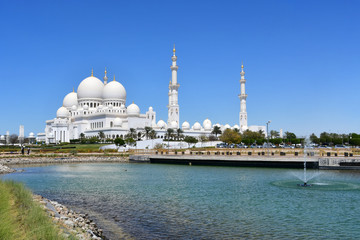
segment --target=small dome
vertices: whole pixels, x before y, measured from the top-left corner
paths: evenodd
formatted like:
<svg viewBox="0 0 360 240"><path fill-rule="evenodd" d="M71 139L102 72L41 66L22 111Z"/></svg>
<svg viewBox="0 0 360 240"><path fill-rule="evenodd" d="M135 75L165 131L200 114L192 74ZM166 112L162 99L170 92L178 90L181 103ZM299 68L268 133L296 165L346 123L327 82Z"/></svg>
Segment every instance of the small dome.
<svg viewBox="0 0 360 240"><path fill-rule="evenodd" d="M134 103L130 104L127 108L127 114L130 115L139 115L140 113L140 108L135 104Z"/></svg>
<svg viewBox="0 0 360 240"><path fill-rule="evenodd" d="M72 111L76 111L77 110L77 106L75 105L74 104L71 108Z"/></svg>
<svg viewBox="0 0 360 240"><path fill-rule="evenodd" d="M103 105L100 104L98 107L98 109L103 109Z"/></svg>
<svg viewBox="0 0 360 240"><path fill-rule="evenodd" d="M169 128L176 129L178 128L178 123L176 121L172 121L170 124Z"/></svg>
<svg viewBox="0 0 360 240"><path fill-rule="evenodd" d="M158 127L162 129L166 128L167 126L167 125L163 120L159 120L157 124L157 128Z"/></svg>
<svg viewBox="0 0 360 240"><path fill-rule="evenodd" d="M236 123L233 127L233 129L237 129L240 130L240 128Z"/></svg>
<svg viewBox="0 0 360 240"><path fill-rule="evenodd" d="M57 118L65 118L69 117L69 111L64 107L60 107L57 111Z"/></svg>
<svg viewBox="0 0 360 240"><path fill-rule="evenodd" d="M77 95L78 99L89 98L96 98L100 99L102 98L104 85L102 81L95 77L91 76L82 81L79 85L77 91Z"/></svg>
<svg viewBox="0 0 360 240"><path fill-rule="evenodd" d="M120 107L120 109L123 109L121 110L125 109L125 105L121 104Z"/></svg>
<svg viewBox="0 0 360 240"><path fill-rule="evenodd" d="M76 106L78 105L78 101L77 94L78 93L72 92L68 94L67 94L63 100L63 106L67 108L71 108L74 104Z"/></svg>
<svg viewBox="0 0 360 240"><path fill-rule="evenodd" d="M210 120L208 119L206 119L205 121L204 119L203 126L206 131L210 131L212 128L212 124Z"/></svg>
<svg viewBox="0 0 360 240"><path fill-rule="evenodd" d="M183 121L182 128L182 129L187 130L191 129L190 128L190 126L189 122L185 121L184 123Z"/></svg>
<svg viewBox="0 0 360 240"><path fill-rule="evenodd" d="M0 140L5 140L5 136L3 135L1 135L0 138Z"/></svg>
<svg viewBox="0 0 360 240"><path fill-rule="evenodd" d="M34 138L34 133L32 132L29 133L29 138Z"/></svg>
<svg viewBox="0 0 360 240"><path fill-rule="evenodd" d="M196 122L193 126L193 130L199 131L200 129L201 131L201 126L199 122Z"/></svg>
<svg viewBox="0 0 360 240"><path fill-rule="evenodd" d="M84 110L88 110L89 108L89 106L88 105L84 105L83 108Z"/></svg>
<svg viewBox="0 0 360 240"><path fill-rule="evenodd" d="M228 124L227 123L224 127L224 129L227 129L232 127Z"/></svg>
<svg viewBox="0 0 360 240"><path fill-rule="evenodd" d="M150 106L149 109L150 112L153 111L153 107Z"/></svg>
<svg viewBox="0 0 360 240"><path fill-rule="evenodd" d="M112 81L104 86L103 91L103 99L108 100L112 99L113 100L121 100L126 101L126 93L125 89L122 84L116 81Z"/></svg>
<svg viewBox="0 0 360 240"><path fill-rule="evenodd" d="M114 121L114 126L117 127L121 127L122 124L122 120L118 117L116 117Z"/></svg>

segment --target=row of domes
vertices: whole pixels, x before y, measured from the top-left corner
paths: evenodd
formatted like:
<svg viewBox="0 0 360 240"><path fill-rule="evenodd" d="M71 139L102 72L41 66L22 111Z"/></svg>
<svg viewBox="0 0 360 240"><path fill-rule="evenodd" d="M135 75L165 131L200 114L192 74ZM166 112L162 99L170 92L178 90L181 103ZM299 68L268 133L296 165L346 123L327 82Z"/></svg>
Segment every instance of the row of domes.
<svg viewBox="0 0 360 240"><path fill-rule="evenodd" d="M208 119L204 119L202 126L199 122L195 122L195 123L192 127L193 130L198 131L202 130L203 129L206 131L211 131L215 125L216 126L220 127L223 130L230 128L236 129L235 128L239 129L241 128L237 125L235 125L232 127L228 124L222 126L219 124L212 125L211 121ZM179 127L176 121L172 121L168 126L163 120L159 120L157 124L157 127L163 129L170 128L175 129L179 128ZM185 130L191 130L189 122L185 121L181 126L182 129Z"/></svg>
<svg viewBox="0 0 360 240"><path fill-rule="evenodd" d="M114 80L105 85L102 81L97 78L93 76L84 79L79 85L76 93L74 91L66 95L63 101L63 106L69 108L74 105L78 106L78 100L87 99L91 99L91 100L95 99L112 100L119 100L125 102L126 100L126 91L122 84Z"/></svg>

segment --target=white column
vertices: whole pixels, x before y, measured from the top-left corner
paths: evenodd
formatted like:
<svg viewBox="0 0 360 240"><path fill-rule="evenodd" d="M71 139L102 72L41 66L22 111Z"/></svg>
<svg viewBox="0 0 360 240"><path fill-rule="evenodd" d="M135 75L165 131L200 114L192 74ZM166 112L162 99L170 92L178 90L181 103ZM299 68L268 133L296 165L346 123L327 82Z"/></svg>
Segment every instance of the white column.
<svg viewBox="0 0 360 240"><path fill-rule="evenodd" d="M246 101L247 95L245 92L245 86L246 80L244 76L245 74L244 70L244 66L242 64L241 69L241 77L240 81L241 87L241 93L239 94L240 102L240 111L239 116L240 130L243 131L247 129L248 128L247 119Z"/></svg>
<svg viewBox="0 0 360 240"><path fill-rule="evenodd" d="M179 119L179 114L178 95L178 91L179 85L177 81L177 74L178 66L176 65L177 57L175 53L176 51L174 45L172 60L171 70L172 72L172 79L169 84L169 95L168 116L168 126L171 122L175 121L176 122L178 126L180 126Z"/></svg>

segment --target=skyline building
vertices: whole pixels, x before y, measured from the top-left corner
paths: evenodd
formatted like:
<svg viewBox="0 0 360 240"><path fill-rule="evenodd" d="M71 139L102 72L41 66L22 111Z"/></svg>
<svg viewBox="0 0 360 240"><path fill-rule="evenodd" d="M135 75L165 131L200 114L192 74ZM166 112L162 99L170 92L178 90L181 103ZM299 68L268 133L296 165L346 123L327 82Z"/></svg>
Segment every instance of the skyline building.
<svg viewBox="0 0 360 240"><path fill-rule="evenodd" d="M24 132L24 127L25 126L21 125L19 127L19 137L18 135L19 142L21 145L24 141L24 137L25 139Z"/></svg>

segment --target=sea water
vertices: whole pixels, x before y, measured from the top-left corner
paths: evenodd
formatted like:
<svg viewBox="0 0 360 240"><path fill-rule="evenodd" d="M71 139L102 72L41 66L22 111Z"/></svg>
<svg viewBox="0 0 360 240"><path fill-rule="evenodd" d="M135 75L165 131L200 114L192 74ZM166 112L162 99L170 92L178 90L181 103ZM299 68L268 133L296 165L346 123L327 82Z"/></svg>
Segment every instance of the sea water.
<svg viewBox="0 0 360 240"><path fill-rule="evenodd" d="M112 239L130 238L135 239L356 239L360 234L358 224L360 220L360 172L344 171L323 171L308 184L314 183L314 187L303 188L296 185L301 182L294 177L297 170L261 168L221 167L191 166L158 164L106 163L84 163L23 167L25 171L2 176L1 179L10 179L23 182L35 193L59 202L83 213L88 213L104 231L105 235Z"/></svg>

